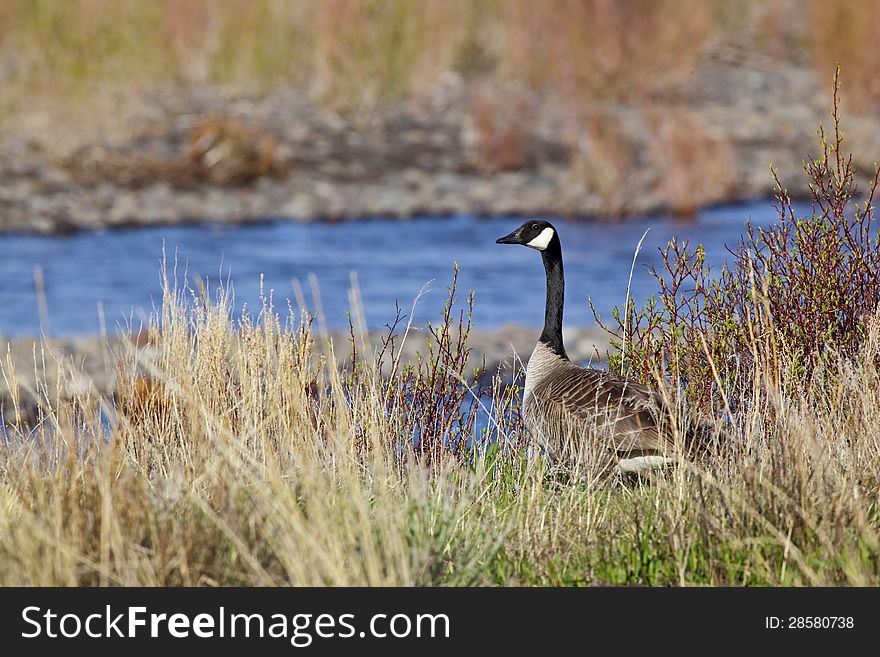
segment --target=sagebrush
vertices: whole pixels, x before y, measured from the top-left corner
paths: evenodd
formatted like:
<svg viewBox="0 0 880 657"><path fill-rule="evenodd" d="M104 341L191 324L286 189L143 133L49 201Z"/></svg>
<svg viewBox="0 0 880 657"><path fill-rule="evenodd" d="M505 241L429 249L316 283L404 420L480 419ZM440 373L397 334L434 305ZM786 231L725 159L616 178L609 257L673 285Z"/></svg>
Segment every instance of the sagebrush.
<svg viewBox="0 0 880 657"><path fill-rule="evenodd" d="M745 236L730 251L730 261L717 275L706 261L702 246L674 240L659 249L663 267L652 270L660 292L640 307L634 299L613 311L613 323L600 323L611 333L617 352L610 355L611 369L649 383L665 382L682 391L692 403L707 408L730 410L730 402L755 387L756 377L771 377L774 389L784 385L790 393L813 386L815 377L832 370L839 357L854 358L863 348L880 299L880 233L877 229L874 204L880 173L877 167L871 184L858 200L852 157L844 153L839 104L840 72L838 68L833 87L830 135L820 128L820 153L803 165L810 182L811 215L801 216L794 210L790 196L774 171L779 220L765 230L746 223Z"/></svg>

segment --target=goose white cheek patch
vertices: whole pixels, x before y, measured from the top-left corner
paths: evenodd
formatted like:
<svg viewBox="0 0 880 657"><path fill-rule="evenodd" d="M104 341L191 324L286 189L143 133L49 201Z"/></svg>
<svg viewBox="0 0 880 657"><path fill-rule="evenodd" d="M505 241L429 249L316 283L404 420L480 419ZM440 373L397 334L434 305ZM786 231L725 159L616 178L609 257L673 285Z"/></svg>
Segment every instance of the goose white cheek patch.
<svg viewBox="0 0 880 657"><path fill-rule="evenodd" d="M527 243L527 246L540 250L545 250L554 236L554 230L549 227L545 227L540 234Z"/></svg>

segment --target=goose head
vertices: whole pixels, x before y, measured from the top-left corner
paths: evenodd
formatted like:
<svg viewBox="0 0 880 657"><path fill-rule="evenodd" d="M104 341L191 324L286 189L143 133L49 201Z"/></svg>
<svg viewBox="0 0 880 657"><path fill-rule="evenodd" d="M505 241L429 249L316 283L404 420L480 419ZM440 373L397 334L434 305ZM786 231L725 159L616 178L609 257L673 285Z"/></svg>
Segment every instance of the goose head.
<svg viewBox="0 0 880 657"><path fill-rule="evenodd" d="M517 229L508 235L495 240L497 244L516 244L526 246L541 251L545 251L554 241L558 241L558 237L555 229L549 222L537 219L533 219L525 222Z"/></svg>

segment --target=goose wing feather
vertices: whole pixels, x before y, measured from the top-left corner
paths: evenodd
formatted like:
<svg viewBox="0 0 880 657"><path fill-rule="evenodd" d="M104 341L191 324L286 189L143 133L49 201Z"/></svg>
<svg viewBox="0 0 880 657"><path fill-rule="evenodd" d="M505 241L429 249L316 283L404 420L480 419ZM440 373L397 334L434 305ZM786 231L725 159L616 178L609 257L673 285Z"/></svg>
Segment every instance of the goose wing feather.
<svg viewBox="0 0 880 657"><path fill-rule="evenodd" d="M619 452L648 452L666 449L672 444L667 432L663 428L668 411L660 393L640 384L626 380L600 370L579 367L572 364L535 392L537 397L555 414L566 420L575 422L589 428L596 427L609 428L610 447Z"/></svg>

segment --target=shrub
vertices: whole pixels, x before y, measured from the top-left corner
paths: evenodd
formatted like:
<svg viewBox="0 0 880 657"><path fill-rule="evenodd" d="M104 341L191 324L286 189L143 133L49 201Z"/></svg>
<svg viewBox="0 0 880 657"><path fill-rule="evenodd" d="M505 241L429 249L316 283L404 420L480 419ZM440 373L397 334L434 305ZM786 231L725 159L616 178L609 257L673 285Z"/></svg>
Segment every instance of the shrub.
<svg viewBox="0 0 880 657"><path fill-rule="evenodd" d="M799 407L780 405L777 414L735 427L730 451L714 455L710 462L676 468L636 487L611 478L596 484L553 475L523 448L515 385L502 392L497 381L481 402L492 412L489 434L501 448L467 449L483 435L466 400L482 392L462 390L468 307L456 306L455 281L422 359L410 368L399 357L405 333L391 324L385 349L375 354L363 334L352 331L354 359L339 359L325 333L313 335L309 320L275 313L271 300L233 320L232 294L167 287L162 306L144 335L127 335L116 358L120 381L113 400L82 384L81 362L57 355L57 345L44 339L32 353L39 407L32 423L18 412L19 393L13 392L14 411L0 421L0 584L7 585L564 585L578 584L701 585L879 585L880 544L877 501L880 497L880 373L873 360L880 351L880 314L872 320L867 349L856 359L837 362L837 385ZM14 392L24 379L10 355L0 359L0 377ZM383 371L381 358L395 361Z"/></svg>
<svg viewBox="0 0 880 657"><path fill-rule="evenodd" d="M474 305L474 292L468 292L463 307L457 304L459 266L456 262L439 323L427 323L426 353L420 354L414 362L401 362L402 342L412 328L409 322L401 336L398 331L404 318L399 309L374 359L357 364L357 350L358 338L353 327L351 333L353 370L349 386L361 390L379 384L379 396L386 409L387 417L395 423L395 434L403 437L404 444L399 445L402 455L413 451L428 462L437 461L443 455L465 458L474 454L473 447L480 445L486 437L478 431L476 422L483 391L481 368L468 373L468 361L471 351L467 343L471 328L471 318ZM504 416L516 423L519 417L508 413L513 409L514 397L506 394ZM388 377L381 379L376 375L384 371L390 372Z"/></svg>
<svg viewBox="0 0 880 657"><path fill-rule="evenodd" d="M730 252L732 261L716 277L705 259L702 247L674 240L659 249L663 265L651 271L659 286L659 293L637 309L634 301L613 310L613 323L601 324L611 335L617 352L609 355L611 370L650 382L660 377L680 389L691 402L707 408L725 399L725 405L752 389L755 371L779 384L806 386L828 356L853 356L863 347L868 331L868 324L880 300L880 237L874 225L874 197L880 172L875 165L875 175L863 201L858 202L851 156L844 154L839 102L840 80L839 69L834 78L831 112L833 126L829 135L820 127L820 153L803 165L810 180L811 215L800 217L773 168L779 221L765 230L746 223L746 234Z"/></svg>

